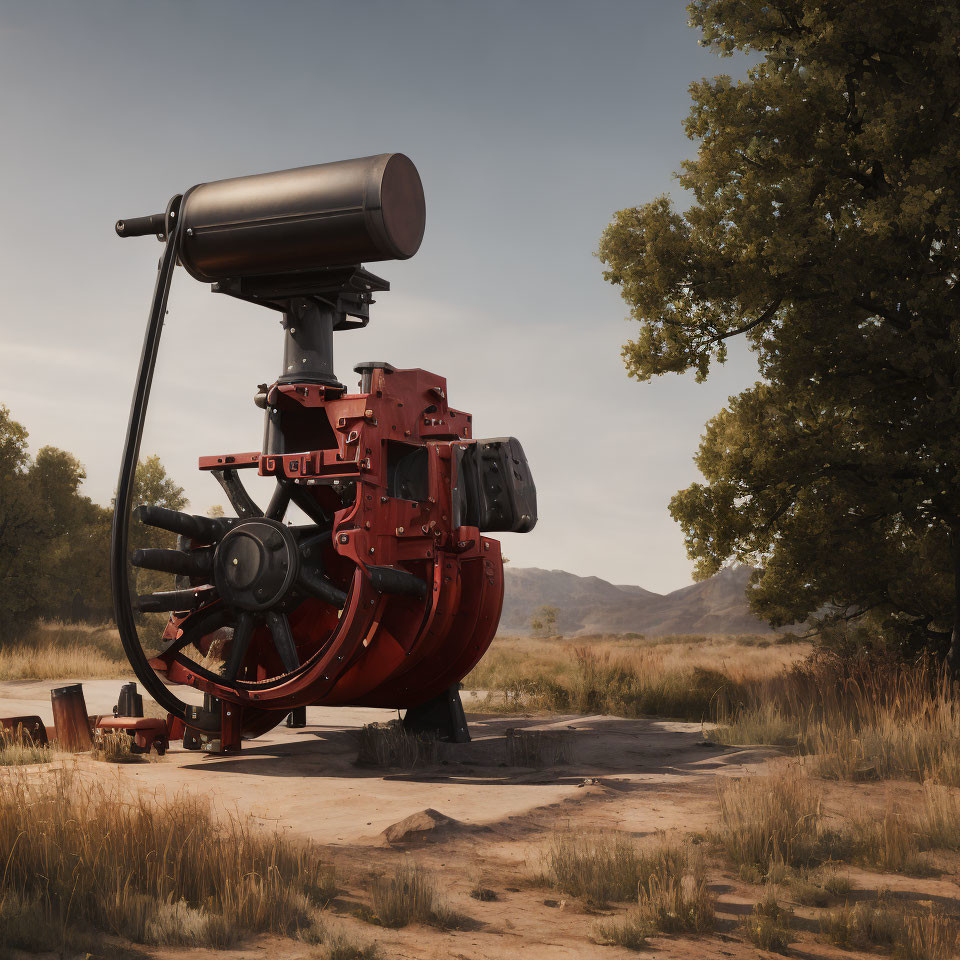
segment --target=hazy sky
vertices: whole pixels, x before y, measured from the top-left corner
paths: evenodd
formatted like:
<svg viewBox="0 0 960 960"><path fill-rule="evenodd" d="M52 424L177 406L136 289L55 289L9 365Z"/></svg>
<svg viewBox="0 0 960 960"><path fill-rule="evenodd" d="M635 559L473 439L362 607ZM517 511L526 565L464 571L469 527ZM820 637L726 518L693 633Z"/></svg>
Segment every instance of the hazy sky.
<svg viewBox="0 0 960 960"><path fill-rule="evenodd" d="M406 152L421 172L427 200L427 235L413 261L371 265L394 289L379 296L368 328L336 335L337 373L352 388L354 363L372 358L445 375L452 404L473 414L476 436L516 435L526 449L538 487L540 523L530 535L504 535L504 552L516 565L554 567L665 592L691 582L680 531L667 514L669 496L698 477L692 460L705 419L756 376L752 359L739 354L704 386L676 376L643 385L627 379L618 351L635 326L592 252L613 212L678 188L670 175L695 149L682 130L691 80L741 69L700 47L681 0L442 2L174 0L0 0L0 124L3 203L0 218L0 399L29 430L32 450L49 443L72 451L87 467L86 493L104 504L112 494L160 245L151 239L119 240L113 230L114 219L157 212L171 196L196 182L384 152ZM280 375L281 335L272 312L220 297L177 270L142 451L159 455L200 513L225 499L213 479L196 471L198 455L258 449L263 415L251 402L256 384Z"/></svg>

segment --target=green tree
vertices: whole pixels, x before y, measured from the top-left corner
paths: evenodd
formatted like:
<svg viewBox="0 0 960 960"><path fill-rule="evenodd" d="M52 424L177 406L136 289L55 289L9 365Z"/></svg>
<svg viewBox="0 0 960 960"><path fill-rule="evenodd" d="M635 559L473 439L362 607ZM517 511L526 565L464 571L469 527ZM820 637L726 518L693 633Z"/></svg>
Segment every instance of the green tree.
<svg viewBox="0 0 960 960"><path fill-rule="evenodd" d="M5 614L0 622L0 642L23 634L39 617L72 619L91 618L101 620L110 615L110 602L107 559L109 536L109 512L79 493L85 470L72 455L52 447L43 447L32 462L27 453L27 431L11 417L8 408L0 406L0 603Z"/></svg>
<svg viewBox="0 0 960 960"><path fill-rule="evenodd" d="M0 644L22 633L39 615L39 605L42 592L40 562L43 545L43 527L35 501L30 493L27 471L29 460L27 452L27 431L11 417L9 409L0 404L0 612Z"/></svg>
<svg viewBox="0 0 960 960"><path fill-rule="evenodd" d="M640 331L622 350L629 375L643 381L661 373L693 370L703 380L713 362L726 360L727 340L742 336L756 354L762 381L733 399L708 425L696 460L706 480L679 492L671 504L702 577L732 558L758 567L750 597L753 609L776 625L820 618L877 623L907 649L933 647L960 665L960 381L960 80L957 0L924 3L803 0L696 0L688 8L706 43L725 55L744 50L757 61L741 82L723 76L693 84L687 132L699 145L697 158L683 164L679 180L694 202L680 214L665 197L617 214L600 241L606 279L619 286Z"/></svg>
<svg viewBox="0 0 960 960"><path fill-rule="evenodd" d="M556 606L544 605L536 610L531 620L531 628L534 634L538 636L551 636L555 634L559 614L559 610Z"/></svg>
<svg viewBox="0 0 960 960"><path fill-rule="evenodd" d="M87 474L84 468L71 453L47 446L40 449L26 473L26 480L34 507L41 521L43 546L39 556L40 610L44 617L74 620L86 619L105 620L111 615L108 562L110 513L80 493L80 487Z"/></svg>
<svg viewBox="0 0 960 960"><path fill-rule="evenodd" d="M133 509L140 505L153 505L175 510L183 510L188 501L182 488L171 479L156 454L138 462L131 499ZM177 546L177 535L141 523L134 517L130 521L129 548L131 552L139 548L157 547L173 549ZM174 582L169 574L142 569L132 572L135 593L144 594L174 589ZM166 615L152 617L157 624L167 621Z"/></svg>

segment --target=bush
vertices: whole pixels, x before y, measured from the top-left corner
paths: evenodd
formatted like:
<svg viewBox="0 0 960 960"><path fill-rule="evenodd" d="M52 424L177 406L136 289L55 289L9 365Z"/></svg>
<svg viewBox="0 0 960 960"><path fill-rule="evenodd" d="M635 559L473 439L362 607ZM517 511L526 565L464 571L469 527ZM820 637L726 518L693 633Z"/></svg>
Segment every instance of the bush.
<svg viewBox="0 0 960 960"><path fill-rule="evenodd" d="M836 843L836 836L825 830L822 820L822 800L819 792L808 782L795 776L779 775L723 780L719 782L720 820L719 840L732 862L748 877L753 872L764 878L774 864L784 864L791 867L803 867L819 863L828 857Z"/></svg>
<svg viewBox="0 0 960 960"><path fill-rule="evenodd" d="M359 733L358 765L385 768L412 769L417 766L434 766L439 760L439 743L436 737L413 734L404 729L399 721L395 720L385 724L375 723L364 725Z"/></svg>
<svg viewBox="0 0 960 960"><path fill-rule="evenodd" d="M682 876L669 871L653 873L646 882L640 884L638 899L639 915L657 930L667 934L686 933L704 933L712 929L714 922L714 901L707 885L702 863L697 859Z"/></svg>
<svg viewBox="0 0 960 960"><path fill-rule="evenodd" d="M623 902L637 897L639 888L655 875L663 877L682 877L687 863L686 851L682 847L662 842L651 848L643 848L630 837L619 834L599 834L593 836L559 832L552 839L544 855L545 881L556 890L598 906L611 902Z"/></svg>
<svg viewBox="0 0 960 960"><path fill-rule="evenodd" d="M464 919L448 907L438 894L433 876L419 864L404 861L397 866L392 876L375 879L371 887L374 917L375 921L386 927L397 928L416 922L429 923L443 929L460 926Z"/></svg>
<svg viewBox="0 0 960 960"><path fill-rule="evenodd" d="M779 952L784 952L792 940L791 929L794 914L789 909L779 904L775 888L770 887L763 899L754 905L751 915L744 922L743 927L746 937L757 946L764 950Z"/></svg>

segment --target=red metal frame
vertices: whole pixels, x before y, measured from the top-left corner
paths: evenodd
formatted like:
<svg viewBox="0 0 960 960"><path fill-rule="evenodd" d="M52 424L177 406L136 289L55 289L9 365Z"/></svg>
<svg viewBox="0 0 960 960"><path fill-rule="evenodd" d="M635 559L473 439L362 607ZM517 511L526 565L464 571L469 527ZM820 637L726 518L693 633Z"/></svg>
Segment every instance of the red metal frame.
<svg viewBox="0 0 960 960"><path fill-rule="evenodd" d="M503 599L503 569L499 542L482 535L477 527L453 526L457 465L452 447L471 444L472 417L447 405L446 379L419 369L398 370L374 367L368 393L348 395L319 384L274 384L267 392L267 406L307 417L318 448L291 454L239 453L200 458L199 469L257 469L260 475L292 479L334 517L332 537L324 557L327 574L349 593L343 612L310 598L289 615L301 665L285 676L265 628L258 628L249 647L245 675L234 689L175 655L158 654L150 663L173 683L187 683L222 700L222 749L237 749L241 736L252 736L270 729L295 707L313 705L416 706L438 695L465 676L485 653L496 631ZM391 442L423 447L427 450L427 497L416 501L390 496L388 461ZM388 566L411 572L427 583L426 599L378 592L371 583L367 565ZM163 635L174 640L202 610L171 619ZM356 483L356 498L344 508L332 481Z"/></svg>

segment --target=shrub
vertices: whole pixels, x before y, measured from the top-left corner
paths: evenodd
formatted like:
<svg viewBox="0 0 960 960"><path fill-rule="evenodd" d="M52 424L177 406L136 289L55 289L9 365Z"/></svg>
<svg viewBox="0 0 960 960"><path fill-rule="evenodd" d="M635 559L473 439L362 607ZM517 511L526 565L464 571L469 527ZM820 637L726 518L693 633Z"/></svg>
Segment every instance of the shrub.
<svg viewBox="0 0 960 960"><path fill-rule="evenodd" d="M463 919L439 898L433 876L419 864L404 861L398 864L392 876L376 878L371 887L374 919L383 926L397 928L416 922L429 923L444 929L459 926Z"/></svg>
<svg viewBox="0 0 960 960"><path fill-rule="evenodd" d="M650 922L643 917L638 909L634 909L622 918L600 923L595 927L595 938L602 943L620 946L633 950L640 950L647 946L649 936L655 932Z"/></svg>
<svg viewBox="0 0 960 960"><path fill-rule="evenodd" d="M397 720L385 724L377 723L363 725L359 735L359 748L356 764L381 768L392 768L411 769L417 766L433 766L439 761L439 743L436 737L413 734L404 729Z"/></svg>
<svg viewBox="0 0 960 960"><path fill-rule="evenodd" d="M594 905L631 900L637 897L638 889L654 875L676 877L682 877L687 861L686 851L681 847L662 842L651 848L643 848L628 836L616 834L587 835L558 832L552 839L544 855L545 877L547 883L559 891Z"/></svg>
<svg viewBox="0 0 960 960"><path fill-rule="evenodd" d="M649 922L653 928L664 933L703 933L712 929L714 921L714 901L707 885L702 863L698 860L691 864L689 871L680 876L674 871L654 872L646 882L639 885L638 904L640 916Z"/></svg>
<svg viewBox="0 0 960 960"><path fill-rule="evenodd" d="M821 919L821 931L830 942L844 949L862 949L874 947L892 948L903 935L905 930L903 913L893 909L881 901L877 903L860 902L853 906L845 906L827 913Z"/></svg>
<svg viewBox="0 0 960 960"><path fill-rule="evenodd" d="M779 952L784 952L793 938L790 930L793 920L792 911L778 903L776 888L770 887L762 900L755 904L751 914L743 923L743 929L746 936L752 943L764 950Z"/></svg>
<svg viewBox="0 0 960 960"><path fill-rule="evenodd" d="M719 784L720 822L719 840L732 862L748 875L754 870L765 877L774 864L802 867L822 862L834 838L825 830L822 821L822 802L820 794L810 783L798 777L780 774L771 776L721 780Z"/></svg>

